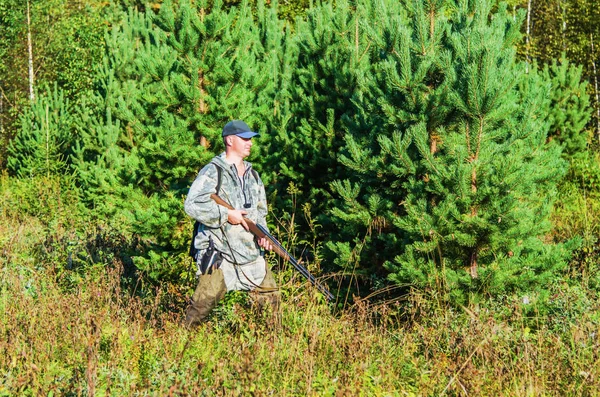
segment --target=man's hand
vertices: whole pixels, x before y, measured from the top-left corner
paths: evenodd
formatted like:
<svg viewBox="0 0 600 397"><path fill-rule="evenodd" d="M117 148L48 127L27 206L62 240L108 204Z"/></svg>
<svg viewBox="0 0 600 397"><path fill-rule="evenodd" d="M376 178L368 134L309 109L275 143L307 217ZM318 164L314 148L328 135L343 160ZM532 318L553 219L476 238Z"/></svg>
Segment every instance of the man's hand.
<svg viewBox="0 0 600 397"><path fill-rule="evenodd" d="M258 240L258 245L264 249L268 251L271 251L273 248L273 246L271 242L268 238L264 237L263 237L259 239Z"/></svg>
<svg viewBox="0 0 600 397"><path fill-rule="evenodd" d="M247 215L247 211L243 210L229 210L228 213L228 222L234 225L236 225L241 224L244 228L244 229L248 231L249 227L244 218L244 215Z"/></svg>

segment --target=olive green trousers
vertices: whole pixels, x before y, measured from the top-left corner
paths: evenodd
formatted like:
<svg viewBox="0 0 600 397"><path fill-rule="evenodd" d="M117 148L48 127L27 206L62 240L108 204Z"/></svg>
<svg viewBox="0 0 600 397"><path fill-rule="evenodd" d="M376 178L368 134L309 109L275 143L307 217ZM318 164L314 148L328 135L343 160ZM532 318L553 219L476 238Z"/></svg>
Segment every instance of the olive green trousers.
<svg viewBox="0 0 600 397"><path fill-rule="evenodd" d="M214 269L212 274L200 275L197 286L193 295L191 303L186 309L185 326L189 328L199 324L205 320L220 300L224 297L227 290L222 270L220 269ZM271 271L267 265L267 270L266 275L261 284L250 292L250 297L253 305L261 309L269 306L275 319L279 319L279 310L281 295Z"/></svg>

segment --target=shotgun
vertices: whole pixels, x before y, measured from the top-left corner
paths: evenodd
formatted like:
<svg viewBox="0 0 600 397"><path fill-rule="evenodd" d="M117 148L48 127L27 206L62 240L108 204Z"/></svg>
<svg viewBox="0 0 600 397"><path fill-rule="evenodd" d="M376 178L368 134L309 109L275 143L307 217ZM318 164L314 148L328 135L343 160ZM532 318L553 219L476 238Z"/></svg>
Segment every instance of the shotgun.
<svg viewBox="0 0 600 397"><path fill-rule="evenodd" d="M305 268L281 245L277 239L273 236L262 226L253 222L252 220L245 218L247 224L251 233L260 238L266 237L271 243L273 247L273 251L285 260L290 262L298 272L306 278L312 284L330 301L334 300L334 297L328 289L317 281L313 275ZM232 206L221 198L216 194L211 194L211 198L218 204L231 210L235 210Z"/></svg>

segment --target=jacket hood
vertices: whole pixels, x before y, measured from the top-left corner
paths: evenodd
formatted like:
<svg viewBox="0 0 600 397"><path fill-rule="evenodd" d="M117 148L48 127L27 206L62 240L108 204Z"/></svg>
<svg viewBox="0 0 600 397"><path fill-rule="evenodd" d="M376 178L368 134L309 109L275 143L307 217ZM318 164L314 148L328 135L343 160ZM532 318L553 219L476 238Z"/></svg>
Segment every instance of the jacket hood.
<svg viewBox="0 0 600 397"><path fill-rule="evenodd" d="M237 174L234 165L232 164L227 163L225 159L225 152L224 152L219 155L214 157L211 161L211 162L225 171L230 173L232 177L237 178ZM251 163L244 160L245 169L248 170L252 167Z"/></svg>

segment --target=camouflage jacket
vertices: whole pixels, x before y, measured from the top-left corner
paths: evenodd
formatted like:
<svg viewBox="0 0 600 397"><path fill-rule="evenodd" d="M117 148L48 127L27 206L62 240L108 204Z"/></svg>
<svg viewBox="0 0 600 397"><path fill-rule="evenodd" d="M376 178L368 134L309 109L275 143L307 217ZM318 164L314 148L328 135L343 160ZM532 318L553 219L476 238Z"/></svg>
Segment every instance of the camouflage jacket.
<svg viewBox="0 0 600 397"><path fill-rule="evenodd" d="M251 171L252 167L249 162L244 162L246 170L243 176L243 189L240 182L235 165L229 164L225 161L225 153L213 158L209 164L202 168L192 185L185 200L184 207L187 214L202 224L195 239L195 246L201 252L208 247L209 237L213 239L216 249L222 253L228 261L242 265L256 260L260 253L260 249L253 234L246 230L240 225L233 225L228 222L228 209L217 204L209 196L217 191L218 173L216 167L221 168L221 186L217 194L234 208L247 211L246 217L266 228L267 203L264 186L257 173Z"/></svg>

